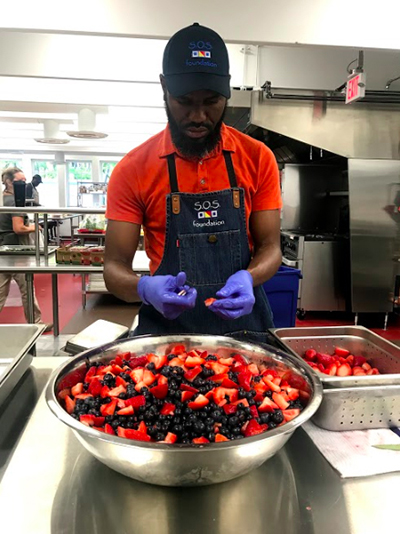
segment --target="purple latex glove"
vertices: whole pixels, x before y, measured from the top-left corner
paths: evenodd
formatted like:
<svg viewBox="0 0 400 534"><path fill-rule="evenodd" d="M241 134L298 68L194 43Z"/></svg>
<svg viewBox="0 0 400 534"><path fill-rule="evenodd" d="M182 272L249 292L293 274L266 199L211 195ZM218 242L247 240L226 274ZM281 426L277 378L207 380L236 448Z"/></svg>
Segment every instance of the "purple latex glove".
<svg viewBox="0 0 400 534"><path fill-rule="evenodd" d="M170 320L176 319L182 312L194 308L197 295L197 290L186 285L186 273L180 272L177 276L169 275L143 276L139 279L137 290L140 298L144 304L151 305L165 317ZM180 296L178 294L183 288L186 292L186 295Z"/></svg>
<svg viewBox="0 0 400 534"><path fill-rule="evenodd" d="M221 318L229 320L236 319L240 317L251 313L255 302L253 287L253 279L250 273L246 270L241 270L229 277L224 287L215 294L219 298L208 308Z"/></svg>

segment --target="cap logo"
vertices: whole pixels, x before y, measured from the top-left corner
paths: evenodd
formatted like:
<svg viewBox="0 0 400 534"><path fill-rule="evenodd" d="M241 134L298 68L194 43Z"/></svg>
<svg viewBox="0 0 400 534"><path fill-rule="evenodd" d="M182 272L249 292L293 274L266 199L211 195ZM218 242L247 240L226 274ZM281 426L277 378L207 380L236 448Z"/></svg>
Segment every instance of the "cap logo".
<svg viewBox="0 0 400 534"><path fill-rule="evenodd" d="M211 58L211 53L210 51L194 50L192 52L192 58Z"/></svg>

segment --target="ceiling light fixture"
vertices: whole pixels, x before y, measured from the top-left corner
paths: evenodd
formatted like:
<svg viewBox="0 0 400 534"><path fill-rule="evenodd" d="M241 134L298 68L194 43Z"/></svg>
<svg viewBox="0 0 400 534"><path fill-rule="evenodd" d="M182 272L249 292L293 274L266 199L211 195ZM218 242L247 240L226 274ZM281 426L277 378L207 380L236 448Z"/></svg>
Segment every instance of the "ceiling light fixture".
<svg viewBox="0 0 400 534"><path fill-rule="evenodd" d="M108 136L108 134L100 132L95 132L96 120L96 115L91 109L85 108L79 111L78 118L78 131L66 131L67 135L74 138L87 139L102 139Z"/></svg>
<svg viewBox="0 0 400 534"><path fill-rule="evenodd" d="M43 122L44 136L41 138L35 138L34 140L39 143L48 144L66 144L70 142L70 140L65 138L60 137L59 126L58 122L51 120L47 120Z"/></svg>

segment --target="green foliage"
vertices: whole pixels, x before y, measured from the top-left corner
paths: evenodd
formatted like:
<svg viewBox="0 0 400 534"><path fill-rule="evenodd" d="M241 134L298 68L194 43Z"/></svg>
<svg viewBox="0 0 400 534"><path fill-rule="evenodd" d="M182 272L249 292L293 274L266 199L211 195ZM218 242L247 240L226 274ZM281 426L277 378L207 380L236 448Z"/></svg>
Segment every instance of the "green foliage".
<svg viewBox="0 0 400 534"><path fill-rule="evenodd" d="M68 161L68 181L92 181L92 163L88 161L89 162L81 161Z"/></svg>
<svg viewBox="0 0 400 534"><path fill-rule="evenodd" d="M43 177L43 181L52 181L57 180L57 170L55 162L50 161L32 160L32 175L37 174Z"/></svg>

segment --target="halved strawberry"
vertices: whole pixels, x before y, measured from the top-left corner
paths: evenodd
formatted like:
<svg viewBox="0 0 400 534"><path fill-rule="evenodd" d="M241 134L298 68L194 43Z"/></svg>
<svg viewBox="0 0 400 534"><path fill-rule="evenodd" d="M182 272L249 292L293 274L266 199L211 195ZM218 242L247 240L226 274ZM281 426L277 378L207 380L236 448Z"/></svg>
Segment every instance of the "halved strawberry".
<svg viewBox="0 0 400 534"><path fill-rule="evenodd" d="M240 364L246 366L248 362L246 360L243 356L239 354L234 354L236 355L233 355L234 360L238 362Z"/></svg>
<svg viewBox="0 0 400 534"><path fill-rule="evenodd" d="M348 376L349 376L352 374L352 370L349 364L347 363L342 363L344 364L340 365L337 371L337 376L343 377Z"/></svg>
<svg viewBox="0 0 400 534"><path fill-rule="evenodd" d="M158 385L151 388L150 391L155 398L159 399L163 399L167 396L168 392L168 385L164 384L165 385Z"/></svg>
<svg viewBox="0 0 400 534"><path fill-rule="evenodd" d="M85 376L84 382L89 382L93 376L95 376L97 372L97 367L95 366L91 366L87 372Z"/></svg>
<svg viewBox="0 0 400 534"><path fill-rule="evenodd" d="M58 397L59 399L63 400L72 393L70 388L66 388L60 391L59 390Z"/></svg>
<svg viewBox="0 0 400 534"><path fill-rule="evenodd" d="M237 405L231 404L225 404L223 407L223 409L226 415L229 415L233 414L237 412Z"/></svg>
<svg viewBox="0 0 400 534"><path fill-rule="evenodd" d="M190 400L195 394L194 392L188 391L182 391L181 396L181 402L184 402Z"/></svg>
<svg viewBox="0 0 400 534"><path fill-rule="evenodd" d="M106 434L115 435L115 431L114 430L110 424L106 423L104 429L104 430Z"/></svg>
<svg viewBox="0 0 400 534"><path fill-rule="evenodd" d="M228 378L224 378L221 384L221 386L227 388L231 388L238 389L239 387L239 385L233 381Z"/></svg>
<svg viewBox="0 0 400 534"><path fill-rule="evenodd" d="M162 368L163 366L167 364L167 355L162 355L148 354L147 357L149 363L154 363L155 366L157 370Z"/></svg>
<svg viewBox="0 0 400 534"><path fill-rule="evenodd" d="M246 407L249 407L249 403L247 399L240 399L235 401L231 404L238 406L236 405L242 404Z"/></svg>
<svg viewBox="0 0 400 534"><path fill-rule="evenodd" d="M195 444L199 444L210 443L210 441L206 438L202 436L201 437L192 439L192 443Z"/></svg>
<svg viewBox="0 0 400 534"><path fill-rule="evenodd" d="M366 363L363 363L361 367L366 371L368 371L372 368L370 364L368 362L364 362Z"/></svg>
<svg viewBox="0 0 400 534"><path fill-rule="evenodd" d="M94 396L99 396L103 386L98 378L93 378L90 382L88 390L88 393L90 393Z"/></svg>
<svg viewBox="0 0 400 534"><path fill-rule="evenodd" d="M262 403L258 408L259 413L269 412L271 413L275 411L278 407L269 397L265 397Z"/></svg>
<svg viewBox="0 0 400 534"><path fill-rule="evenodd" d="M146 400L144 396L143 395L139 395L126 400L125 399L125 403L127 406L131 406L135 409L145 405L146 404Z"/></svg>
<svg viewBox="0 0 400 534"><path fill-rule="evenodd" d="M221 384L223 381L223 380L228 378L228 374L227 373L223 373L221 374L216 374L208 378L208 380L213 382Z"/></svg>
<svg viewBox="0 0 400 534"><path fill-rule="evenodd" d="M75 395L80 394L83 392L83 383L81 382L71 388L71 392L73 396L77 396Z"/></svg>
<svg viewBox="0 0 400 534"><path fill-rule="evenodd" d="M159 385L168 385L168 378L162 375L159 375L157 379L158 386Z"/></svg>
<svg viewBox="0 0 400 534"><path fill-rule="evenodd" d="M335 361L333 357L327 354L318 353L317 356L317 361L325 367L329 367Z"/></svg>
<svg viewBox="0 0 400 534"><path fill-rule="evenodd" d="M103 416L95 416L94 422L94 426L99 427L103 426L105 422L105 417Z"/></svg>
<svg viewBox="0 0 400 534"><path fill-rule="evenodd" d="M359 366L355 366L354 368L353 366L352 372L354 376L365 376L367 373L363 368Z"/></svg>
<svg viewBox="0 0 400 534"><path fill-rule="evenodd" d="M247 437L257 435L263 432L268 429L268 425L264 424L260 425L255 419L251 419L248 423L244 432L245 437Z"/></svg>
<svg viewBox="0 0 400 534"><path fill-rule="evenodd" d="M199 356L194 357L192 356L188 356L185 361L185 366L189 368L193 368L197 366L202 365L205 361L204 359Z"/></svg>
<svg viewBox="0 0 400 534"><path fill-rule="evenodd" d="M347 357L350 353L350 351L349 350L338 347L335 347L334 351L336 355L340 356L341 357Z"/></svg>
<svg viewBox="0 0 400 534"><path fill-rule="evenodd" d="M250 410L253 417L254 418L259 418L259 414L256 406L255 405L251 405L253 406L250 406Z"/></svg>
<svg viewBox="0 0 400 534"><path fill-rule="evenodd" d="M251 387L251 383L252 375L247 369L242 371L238 374L238 382L241 387L246 391L250 391Z"/></svg>
<svg viewBox="0 0 400 534"><path fill-rule="evenodd" d="M147 385L142 381L138 383L135 386L135 390L139 393L141 392L143 388L147 388Z"/></svg>
<svg viewBox="0 0 400 534"><path fill-rule="evenodd" d="M117 429L117 433L119 437L122 437L134 440L145 441L149 441L152 439L148 435L142 432L132 429L126 429L119 426Z"/></svg>
<svg viewBox="0 0 400 534"><path fill-rule="evenodd" d="M338 366L336 362L333 362L327 369L327 371L330 376L336 376L338 368Z"/></svg>
<svg viewBox="0 0 400 534"><path fill-rule="evenodd" d="M168 432L165 438L161 443L165 443L172 444L176 442L178 438L179 437L175 434L170 432Z"/></svg>
<svg viewBox="0 0 400 534"><path fill-rule="evenodd" d="M82 393L80 394L75 396L76 399L80 399L93 398L93 395L89 393Z"/></svg>
<svg viewBox="0 0 400 534"><path fill-rule="evenodd" d="M185 391L189 391L194 393L198 393L199 391L199 390L192 386L187 385L185 384L181 384L180 386L180 390Z"/></svg>
<svg viewBox="0 0 400 534"><path fill-rule="evenodd" d="M123 359L120 354L118 354L114 359L112 363L116 363L114 364L121 366L123 365ZM129 354L128 358L123 358L125 359L129 359L131 353L127 353L125 354Z"/></svg>
<svg viewBox="0 0 400 534"><path fill-rule="evenodd" d="M131 379L137 384L143 380L144 370L143 368L137 368L133 370L132 370L130 374Z"/></svg>
<svg viewBox="0 0 400 534"><path fill-rule="evenodd" d="M117 399L113 399L110 403L101 405L100 410L101 414L104 416L110 415L114 415L115 410L117 406Z"/></svg>
<svg viewBox="0 0 400 534"><path fill-rule="evenodd" d="M229 366L223 365L217 362L213 361L209 362L206 362L209 364L209 368L211 368L214 372L216 374L224 374L228 373L229 369Z"/></svg>
<svg viewBox="0 0 400 534"><path fill-rule="evenodd" d="M118 365L114 364L113 366L112 364L112 374L117 375L121 374L123 371L122 367L121 367Z"/></svg>
<svg viewBox="0 0 400 534"><path fill-rule="evenodd" d="M69 414L72 414L74 411L76 403L77 402L67 395L64 400L65 400L65 404L66 410Z"/></svg>
<svg viewBox="0 0 400 534"><path fill-rule="evenodd" d="M346 361L352 368L354 365L355 357L353 355L349 355L348 357L347 355Z"/></svg>
<svg viewBox="0 0 400 534"><path fill-rule="evenodd" d="M213 298L209 298L204 301L205 306L208 307L212 305L217 299Z"/></svg>
<svg viewBox="0 0 400 534"><path fill-rule="evenodd" d="M353 363L354 367L360 367L365 363L367 362L366 358L361 356L356 356L354 357L354 361Z"/></svg>
<svg viewBox="0 0 400 534"><path fill-rule="evenodd" d="M134 413L134 408L130 405L128 406L123 408L118 411L117 412L118 415L133 415Z"/></svg>
<svg viewBox="0 0 400 534"><path fill-rule="evenodd" d="M121 385L126 388L128 384L126 381L119 376L117 376L116 379L115 384L116 382L116 386L120 386Z"/></svg>
<svg viewBox="0 0 400 534"><path fill-rule="evenodd" d="M95 422L95 416L91 414L83 414L85 415L80 415L79 421L87 426L93 426Z"/></svg>
<svg viewBox="0 0 400 534"><path fill-rule="evenodd" d="M214 391L214 399L217 404L224 400L227 395L229 399L229 402L235 402L238 398L238 390L231 388L230 389L221 387L217 387Z"/></svg>
<svg viewBox="0 0 400 534"><path fill-rule="evenodd" d="M230 358L219 358L219 363L223 365L230 366L235 362L233 361L235 361L233 357L228 357Z"/></svg>
<svg viewBox="0 0 400 534"><path fill-rule="evenodd" d="M103 398L108 397L109 395L110 388L107 386L103 386L101 392L100 391L100 396Z"/></svg>
<svg viewBox="0 0 400 534"><path fill-rule="evenodd" d="M156 379L154 374L150 371L147 369L144 370L143 381L147 387L148 386L154 383Z"/></svg>
<svg viewBox="0 0 400 534"><path fill-rule="evenodd" d="M184 373L184 378L189 381L192 382L202 371L203 370L201 366L197 366Z"/></svg>
<svg viewBox="0 0 400 534"><path fill-rule="evenodd" d="M279 393L281 390L280 386L276 385L273 381L270 380L265 377L263 377L263 379L264 383L268 386L270 390L274 392Z"/></svg>
<svg viewBox="0 0 400 534"><path fill-rule="evenodd" d="M300 409L287 409L282 411L284 418L286 422L290 421L296 417L300 414Z"/></svg>
<svg viewBox="0 0 400 534"><path fill-rule="evenodd" d="M138 367L142 367L147 364L148 360L147 361L147 356L135 357L137 356L131 356L130 360L129 361L129 366L132 370Z"/></svg>
<svg viewBox="0 0 400 534"><path fill-rule="evenodd" d="M248 369L251 374L255 376L258 376L260 373L257 365L255 364L250 364L249 366L248 364Z"/></svg>
<svg viewBox="0 0 400 534"><path fill-rule="evenodd" d="M147 427L144 421L141 421L138 427L138 431L141 432L145 433L146 435L148 432Z"/></svg>
<svg viewBox="0 0 400 534"><path fill-rule="evenodd" d="M161 415L173 415L175 411L176 407L175 404L166 402L161 409L160 412Z"/></svg>
<svg viewBox="0 0 400 534"><path fill-rule="evenodd" d="M94 429L92 430L97 430L97 431L105 433L103 432L105 432L104 428L95 426L91 427Z"/></svg>
<svg viewBox="0 0 400 534"><path fill-rule="evenodd" d="M168 365L171 367L175 367L176 366L186 369L183 361L180 356L171 360Z"/></svg>
<svg viewBox="0 0 400 534"><path fill-rule="evenodd" d="M378 369L376 368L371 368L371 369L367 371L367 375L379 375L380 373Z"/></svg>
<svg viewBox="0 0 400 534"><path fill-rule="evenodd" d="M167 354L171 354L178 355L182 354L186 352L186 349L184 345L182 344L177 344L179 345L175 345Z"/></svg>
<svg viewBox="0 0 400 534"><path fill-rule="evenodd" d="M225 442L230 440L223 435L219 433L217 434L216 434L215 438L215 442Z"/></svg>
<svg viewBox="0 0 400 534"><path fill-rule="evenodd" d="M113 397L118 397L120 394L125 393L126 393L126 388L122 386L119 386L112 389L108 392L108 396Z"/></svg>
<svg viewBox="0 0 400 534"><path fill-rule="evenodd" d="M273 401L277 404L280 409L283 410L287 409L289 406L289 402L286 401L283 395L283 393L273 393L272 396Z"/></svg>
<svg viewBox="0 0 400 534"><path fill-rule="evenodd" d="M204 395L200 394L195 399L195 400L188 403L188 407L194 410L197 410L202 408L211 402Z"/></svg>
<svg viewBox="0 0 400 534"><path fill-rule="evenodd" d="M317 355L317 351L313 349L309 349L305 351L304 357L308 360L313 361L315 360Z"/></svg>

